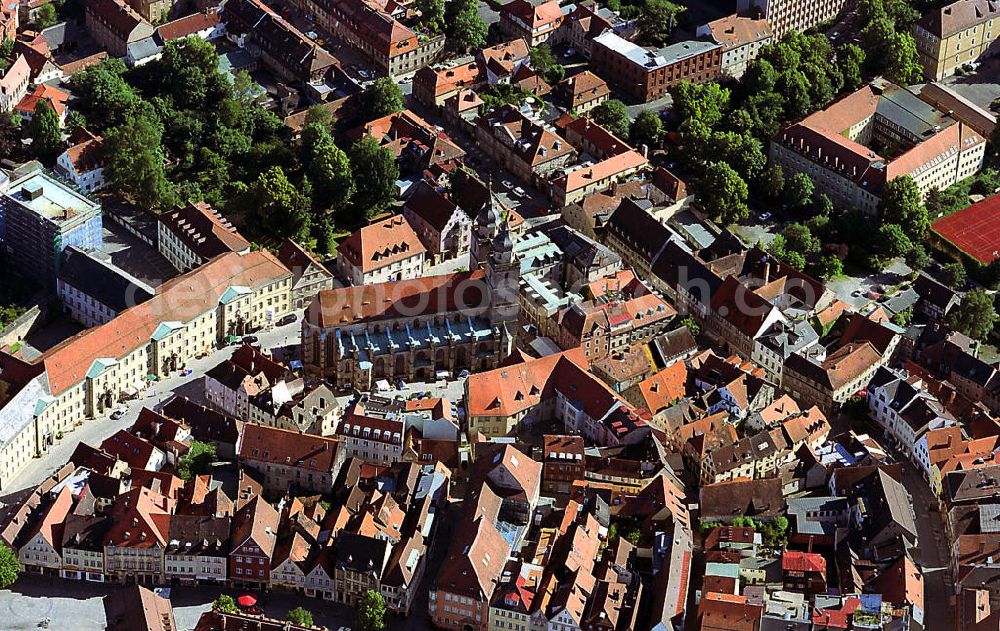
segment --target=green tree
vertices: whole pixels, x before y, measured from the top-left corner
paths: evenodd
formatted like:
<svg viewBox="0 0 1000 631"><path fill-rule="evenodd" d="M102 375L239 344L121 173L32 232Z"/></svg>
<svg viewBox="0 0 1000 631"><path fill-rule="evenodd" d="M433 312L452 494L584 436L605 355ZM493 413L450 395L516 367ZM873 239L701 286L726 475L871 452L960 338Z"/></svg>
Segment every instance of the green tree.
<svg viewBox="0 0 1000 631"><path fill-rule="evenodd" d="M880 218L883 223L891 223L901 225L912 241L920 243L924 240L930 227L930 221L919 190L914 180L909 176L900 176L890 181L884 189L879 206Z"/></svg>
<svg viewBox="0 0 1000 631"><path fill-rule="evenodd" d="M16 156L20 153L21 147L21 135L19 123L20 119L15 119L9 112L0 112L0 155L7 156Z"/></svg>
<svg viewBox="0 0 1000 631"><path fill-rule="evenodd" d="M169 94L177 109L186 109L204 112L210 107L218 105L233 94L230 79L220 71L217 51L212 43L197 37L187 37L169 41L164 47L160 60L150 65L150 72L162 93Z"/></svg>
<svg viewBox="0 0 1000 631"><path fill-rule="evenodd" d="M984 290L977 288L966 293L961 302L948 314L948 325L976 340L986 341L996 325L998 318L993 297Z"/></svg>
<svg viewBox="0 0 1000 631"><path fill-rule="evenodd" d="M591 111L591 118L600 125L604 127L620 139L627 139L629 135L630 119L625 105L622 101L615 99L610 99L601 103Z"/></svg>
<svg viewBox="0 0 1000 631"><path fill-rule="evenodd" d="M785 254L783 261L795 269L800 271L804 270L806 263L805 257L802 253L788 249Z"/></svg>
<svg viewBox="0 0 1000 631"><path fill-rule="evenodd" d="M305 121L307 126L311 124L317 124L326 129L331 129L335 122L333 114L329 109L320 104L316 104L308 108Z"/></svg>
<svg viewBox="0 0 1000 631"><path fill-rule="evenodd" d="M761 174L766 166L767 160L762 143L747 133L740 133L728 131L714 133L711 138L707 161L716 161L725 162L730 165L746 180L753 180Z"/></svg>
<svg viewBox="0 0 1000 631"><path fill-rule="evenodd" d="M958 262L953 262L943 266L941 272L941 281L948 286L954 288L958 289L965 285L967 278L966 270L962 264Z"/></svg>
<svg viewBox="0 0 1000 631"><path fill-rule="evenodd" d="M820 250L821 244L818 238L813 235L808 227L800 223L794 223L787 226L782 232L786 242L787 249L798 252L804 255L813 254Z"/></svg>
<svg viewBox="0 0 1000 631"><path fill-rule="evenodd" d="M357 626L364 631L381 631L386 628L386 621L387 609L383 598L380 592L373 590L366 590L362 595L358 602L357 609Z"/></svg>
<svg viewBox="0 0 1000 631"><path fill-rule="evenodd" d="M216 452L215 444L197 440L191 440L188 452L181 457L178 461L176 469L176 475L185 481L190 479L197 475L202 475L208 473L211 463L215 460Z"/></svg>
<svg viewBox="0 0 1000 631"><path fill-rule="evenodd" d="M32 152L39 160L46 164L51 165L62 151L64 147L62 136L61 124L58 116L46 100L40 100L36 106L29 127L29 134L32 139Z"/></svg>
<svg viewBox="0 0 1000 631"><path fill-rule="evenodd" d="M213 601L212 606L213 611L224 613L236 613L238 610L235 600L230 595L222 594Z"/></svg>
<svg viewBox="0 0 1000 631"><path fill-rule="evenodd" d="M321 213L313 223L313 231L316 238L315 252L321 255L326 256L333 255L336 251L335 229L332 221L329 215L325 213Z"/></svg>
<svg viewBox="0 0 1000 631"><path fill-rule="evenodd" d="M404 97L400 88L391 77L381 77L365 88L362 103L364 107L365 117L369 120L377 119L401 111L404 107Z"/></svg>
<svg viewBox="0 0 1000 631"><path fill-rule="evenodd" d="M356 209L356 219L370 217L385 208L397 195L396 182L399 178L399 170L394 156L391 150L381 146L373 137L365 136L352 146L349 154L350 162L357 188L352 201Z"/></svg>
<svg viewBox="0 0 1000 631"><path fill-rule="evenodd" d="M13 54L14 42L13 40L7 37L3 37L0 41L0 61L5 60L10 60Z"/></svg>
<svg viewBox="0 0 1000 631"><path fill-rule="evenodd" d="M630 132L632 143L636 145L645 145L650 148L654 148L658 145L660 136L662 132L662 122L657 114L651 110L647 109L641 110L632 124Z"/></svg>
<svg viewBox="0 0 1000 631"><path fill-rule="evenodd" d="M856 90L863 82L863 69L865 62L865 54L863 49L859 46L853 43L849 43L842 46L839 50L837 56L838 60L842 67L844 80L844 87L849 90Z"/></svg>
<svg viewBox="0 0 1000 631"><path fill-rule="evenodd" d="M683 121L696 120L713 129L721 122L729 110L730 98L730 90L715 82L700 84L684 81L673 88L671 92L674 114Z"/></svg>
<svg viewBox="0 0 1000 631"><path fill-rule="evenodd" d="M835 279L843 274L843 265L839 258L833 255L825 255L820 258L816 266L816 273L822 278L827 281Z"/></svg>
<svg viewBox="0 0 1000 631"><path fill-rule="evenodd" d="M787 242L785 238L782 234L776 234L771 241L767 244L766 249L770 254L779 259L784 259L789 249L787 246Z"/></svg>
<svg viewBox="0 0 1000 631"><path fill-rule="evenodd" d="M539 74L544 76L554 67L559 65L551 49L548 45L543 43L536 47L531 48L529 52L531 68Z"/></svg>
<svg viewBox="0 0 1000 631"><path fill-rule="evenodd" d="M912 34L908 32L896 32L889 43L885 65L885 75L890 81L905 86L919 82L923 74L923 69L920 63L915 40Z"/></svg>
<svg viewBox="0 0 1000 631"><path fill-rule="evenodd" d="M45 29L58 23L58 17L56 8L52 2L48 2L38 7L34 23L35 27L39 30Z"/></svg>
<svg viewBox="0 0 1000 631"><path fill-rule="evenodd" d="M566 69L560 65L548 44L540 44L536 47L531 49L531 67L548 83L559 83L566 75Z"/></svg>
<svg viewBox="0 0 1000 631"><path fill-rule="evenodd" d="M641 39L645 43L656 46L661 46L666 44L675 25L676 16L687 9L683 6L666 0L645 0L642 11L637 21Z"/></svg>
<svg viewBox="0 0 1000 631"><path fill-rule="evenodd" d="M254 234L272 241L286 238L302 242L309 236L311 220L309 211L310 201L301 191L290 182L281 167L275 166L260 174L257 179L236 202L238 211L245 215L248 225Z"/></svg>
<svg viewBox="0 0 1000 631"><path fill-rule="evenodd" d="M21 567L17 556L11 548L5 544L0 543L0 589L6 589L18 579L21 570Z"/></svg>
<svg viewBox="0 0 1000 631"><path fill-rule="evenodd" d="M336 146L332 136L328 128L320 123L309 123L304 127L300 136L301 160L305 165L311 164L320 154L323 149Z"/></svg>
<svg viewBox="0 0 1000 631"><path fill-rule="evenodd" d="M449 8L453 6L457 9L453 19L448 21L451 31L447 40L448 44L458 52L468 52L472 50L477 50L485 46L488 32L488 27L479 15L477 2L473 0L453 0L449 4Z"/></svg>
<svg viewBox="0 0 1000 631"><path fill-rule="evenodd" d="M724 224L736 223L745 220L749 215L749 209L747 205L748 189L746 183L732 167L725 163L714 162L709 164L704 175L695 185L695 192L696 200L699 206L718 221Z"/></svg>
<svg viewBox="0 0 1000 631"><path fill-rule="evenodd" d="M294 625L305 627L313 627L313 618L311 612L301 607L297 607L287 612L286 619Z"/></svg>
<svg viewBox="0 0 1000 631"><path fill-rule="evenodd" d="M420 13L419 23L432 34L436 35L444 32L445 28L445 4L444 0L417 0L416 5L417 9Z"/></svg>
<svg viewBox="0 0 1000 631"><path fill-rule="evenodd" d="M803 210L808 207L813 195L814 189L814 183L805 173L795 173L786 179L783 193L783 197L789 209L796 211Z"/></svg>
<svg viewBox="0 0 1000 631"><path fill-rule="evenodd" d="M891 319L892 322L898 326L903 327L908 327L913 317L913 312L912 308L908 308L895 313Z"/></svg>
<svg viewBox="0 0 1000 631"><path fill-rule="evenodd" d="M925 269L930 266L931 260L924 247L919 244L915 244L905 255L905 261L908 267L915 271L920 271Z"/></svg>
<svg viewBox="0 0 1000 631"><path fill-rule="evenodd" d="M833 202L827 194L823 193L814 196L814 219L817 217L824 217L828 220L834 209Z"/></svg>
<svg viewBox="0 0 1000 631"><path fill-rule="evenodd" d="M162 130L148 115L132 115L125 123L108 131L105 137L104 145L106 160L105 175L115 190L141 205L155 209L167 209L173 202L172 187L166 176L164 164L165 159L161 144Z"/></svg>
<svg viewBox="0 0 1000 631"><path fill-rule="evenodd" d="M692 317L689 316L681 321L681 325L687 328L694 337L700 334L701 328L697 321Z"/></svg>
<svg viewBox="0 0 1000 631"><path fill-rule="evenodd" d="M141 99L123 77L127 69L123 61L117 58L112 58L73 75L71 79L71 85L76 98L75 102L87 119L91 131L101 133L108 128L123 124L135 111Z"/></svg>
<svg viewBox="0 0 1000 631"><path fill-rule="evenodd" d="M878 232L879 252L888 257L897 257L905 254L912 249L913 245L911 241L901 226L893 223L881 225Z"/></svg>
<svg viewBox="0 0 1000 631"><path fill-rule="evenodd" d="M766 168L756 180L756 187L761 195L770 199L777 200L782 195L785 185L784 171L780 165L773 165Z"/></svg>
<svg viewBox="0 0 1000 631"><path fill-rule="evenodd" d="M317 155L309 165L308 172L314 187L314 208L341 208L348 202L354 191L354 181L350 161L346 153L334 145L327 145L321 147Z"/></svg>

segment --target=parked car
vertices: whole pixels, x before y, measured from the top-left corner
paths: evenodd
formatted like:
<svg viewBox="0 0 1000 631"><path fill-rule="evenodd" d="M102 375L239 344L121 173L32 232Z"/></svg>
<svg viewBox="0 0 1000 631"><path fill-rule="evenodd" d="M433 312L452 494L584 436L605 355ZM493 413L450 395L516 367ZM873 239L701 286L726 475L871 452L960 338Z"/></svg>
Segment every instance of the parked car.
<svg viewBox="0 0 1000 631"><path fill-rule="evenodd" d="M110 415L111 420L118 420L124 416L125 410L121 408L117 408Z"/></svg>
<svg viewBox="0 0 1000 631"><path fill-rule="evenodd" d="M242 338L243 343L248 344L259 344L259 338L255 335L247 335Z"/></svg>
<svg viewBox="0 0 1000 631"><path fill-rule="evenodd" d="M573 56L577 53L576 52L574 48L571 47L566 49L564 53L564 57L568 58Z"/></svg>
<svg viewBox="0 0 1000 631"><path fill-rule="evenodd" d="M458 377L459 378L467 378L470 376L470 372L467 370L463 370L459 372Z"/></svg>

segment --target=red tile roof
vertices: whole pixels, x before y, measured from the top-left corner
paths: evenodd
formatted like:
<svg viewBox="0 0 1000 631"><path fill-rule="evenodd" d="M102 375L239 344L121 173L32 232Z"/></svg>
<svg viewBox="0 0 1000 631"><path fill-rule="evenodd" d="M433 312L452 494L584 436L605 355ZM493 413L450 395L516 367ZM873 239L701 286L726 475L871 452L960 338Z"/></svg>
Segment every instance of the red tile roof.
<svg viewBox="0 0 1000 631"><path fill-rule="evenodd" d="M782 556L782 567L783 571L815 572L823 574L825 577L827 567L826 560L822 555L814 553L808 553L786 550Z"/></svg>
<svg viewBox="0 0 1000 631"><path fill-rule="evenodd" d="M200 31L216 27L220 22L220 15L218 11L196 13L171 21L157 28L157 32L164 43L176 39L185 37L199 32Z"/></svg>
<svg viewBox="0 0 1000 631"><path fill-rule="evenodd" d="M38 361L44 366L52 396L58 395L83 380L94 361L100 358L121 359L148 341L161 322L176 321L187 322L213 308L227 289L232 286L249 286L257 288L288 275L288 270L269 252L261 250L244 254L231 253L220 256L191 272L173 279L161 286L155 296L146 302L126 310L113 320L101 326L92 328L57 345L41 356Z"/></svg>
<svg viewBox="0 0 1000 631"><path fill-rule="evenodd" d="M346 326L364 322L396 317L403 315L413 316L452 312L461 306L475 307L482 304L488 293L482 269L469 272L424 277L416 279L369 285L357 286L321 291L306 311L305 320L309 324L325 328Z"/></svg>
<svg viewBox="0 0 1000 631"><path fill-rule="evenodd" d="M395 215L387 219L375 222L356 231L344 240L339 247L338 254L365 273L373 271L408 258L425 254L426 249L405 217L401 215Z"/></svg>
<svg viewBox="0 0 1000 631"><path fill-rule="evenodd" d="M209 259L227 252L241 252L250 248L250 244L220 213L204 201L175 207L174 209L158 216L159 223L185 245L203 259Z"/></svg>

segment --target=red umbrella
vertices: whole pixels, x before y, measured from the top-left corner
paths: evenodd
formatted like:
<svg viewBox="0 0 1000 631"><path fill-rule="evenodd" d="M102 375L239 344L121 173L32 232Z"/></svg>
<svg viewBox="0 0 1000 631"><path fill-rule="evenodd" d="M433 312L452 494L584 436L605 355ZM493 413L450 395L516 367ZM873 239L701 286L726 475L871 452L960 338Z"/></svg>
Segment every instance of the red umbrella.
<svg viewBox="0 0 1000 631"><path fill-rule="evenodd" d="M249 594L245 594L240 596L237 600L238 604L243 607L251 607L257 603L257 599L253 596Z"/></svg>

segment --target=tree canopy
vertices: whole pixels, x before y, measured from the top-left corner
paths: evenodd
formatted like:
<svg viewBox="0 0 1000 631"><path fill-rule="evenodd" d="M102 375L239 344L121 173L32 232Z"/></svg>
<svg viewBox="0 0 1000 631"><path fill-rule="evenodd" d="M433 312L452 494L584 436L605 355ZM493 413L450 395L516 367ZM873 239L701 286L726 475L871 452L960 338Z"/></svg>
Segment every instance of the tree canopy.
<svg viewBox="0 0 1000 631"><path fill-rule="evenodd" d="M214 444L193 439L190 443L188 452L179 458L176 469L176 475L185 481L190 479L197 475L202 475L208 473L211 463L215 460L216 452L216 448Z"/></svg>
<svg viewBox="0 0 1000 631"><path fill-rule="evenodd" d="M297 607L287 612L286 619L293 624L300 626L309 627L313 627L313 617L311 612L301 607Z"/></svg>
<svg viewBox="0 0 1000 631"><path fill-rule="evenodd" d="M686 10L685 6L666 0L645 0L638 18L637 23L640 38L643 43L654 46L663 46L668 42L671 33L676 24L676 17L682 12Z"/></svg>
<svg viewBox="0 0 1000 631"><path fill-rule="evenodd" d="M32 153L44 164L52 165L64 148L60 119L47 100L39 100L36 106L29 127L29 134L32 139Z"/></svg>
<svg viewBox="0 0 1000 631"><path fill-rule="evenodd" d="M732 167L725 163L715 162L708 165L704 176L696 183L695 190L696 201L701 208L714 218L724 224L736 223L745 220L749 215L749 209L747 205L748 189L746 183Z"/></svg>
<svg viewBox="0 0 1000 631"><path fill-rule="evenodd" d="M212 610L215 611L225 613L235 613L238 611L236 603L232 596L225 594L221 594L212 602Z"/></svg>
<svg viewBox="0 0 1000 631"><path fill-rule="evenodd" d="M453 0L447 4L446 14L448 17L447 24L450 29L446 43L458 52L467 52L485 47L488 31L488 27L479 15L478 4L475 0Z"/></svg>
<svg viewBox="0 0 1000 631"><path fill-rule="evenodd" d="M0 542L0 589L5 589L15 582L20 575L21 567L16 554L10 547Z"/></svg>
<svg viewBox="0 0 1000 631"><path fill-rule="evenodd" d="M993 296L982 289L977 288L966 293L961 302L948 315L948 325L976 340L986 341L997 323L998 319Z"/></svg>
<svg viewBox="0 0 1000 631"><path fill-rule="evenodd" d="M400 88L391 77L380 77L366 87L363 96L363 105L367 120L374 120L401 111L404 107L404 97Z"/></svg>
<svg viewBox="0 0 1000 631"><path fill-rule="evenodd" d="M353 201L356 218L371 217L385 208L396 195L396 182L399 178L399 170L394 156L391 150L382 146L373 137L365 136L352 145L349 153L350 163L357 188L354 194Z"/></svg>
<svg viewBox="0 0 1000 631"><path fill-rule="evenodd" d="M622 101L615 99L610 99L601 103L591 111L591 118L596 122L610 131L616 136L622 139L629 139L630 120L626 106Z"/></svg>
<svg viewBox="0 0 1000 631"><path fill-rule="evenodd" d="M632 143L636 145L645 145L650 148L654 148L658 145L663 126L659 116L654 111L647 109L642 109L631 126L630 133Z"/></svg>
<svg viewBox="0 0 1000 631"><path fill-rule="evenodd" d="M382 631L386 626L386 621L387 607L380 592L373 590L367 590L362 594L357 606L357 625L364 631Z"/></svg>

